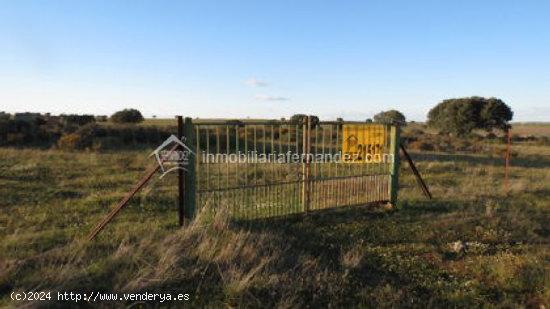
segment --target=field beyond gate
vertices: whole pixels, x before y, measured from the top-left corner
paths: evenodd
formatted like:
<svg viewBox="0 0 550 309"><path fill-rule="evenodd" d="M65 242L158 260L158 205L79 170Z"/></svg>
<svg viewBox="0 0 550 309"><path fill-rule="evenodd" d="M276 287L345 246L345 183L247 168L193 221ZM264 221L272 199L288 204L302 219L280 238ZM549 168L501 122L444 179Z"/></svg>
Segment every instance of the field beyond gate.
<svg viewBox="0 0 550 309"><path fill-rule="evenodd" d="M309 118L302 123L285 121L223 122L198 122L192 125L192 133L185 136L186 143L193 146L196 151L196 158L192 168L188 168L194 186L188 186L186 194L195 195L187 200L187 207L201 209L205 207L215 210L223 205L234 218L249 219L279 216L335 207L367 204L377 202L394 202L397 195L397 177L395 172L399 165L399 160L393 160L398 149L398 127L391 125L370 124L347 122L314 122ZM187 117L186 122L192 121Z"/></svg>
<svg viewBox="0 0 550 309"><path fill-rule="evenodd" d="M307 219L285 218L244 226L217 221L198 221L181 230L175 220L177 175L172 173L161 179L155 176L152 183L135 197L124 211L91 243L82 240L90 230L124 194L144 172L151 159L146 156L152 149L130 149L115 151L68 151L53 149L0 148L0 203L4 210L0 216L0 306L58 307L68 306L68 302L16 303L10 299L10 292L38 290L67 291L190 292L190 307L405 307L541 307L550 304L549 260L550 146L528 141L519 141L514 143L509 194L503 193L503 142L481 140L484 152L461 152L421 151L409 142L410 153L434 195L433 201L425 199L406 163L401 166L398 211L338 207L334 211L313 213ZM416 131L421 125L408 124L403 130L403 137L422 138ZM550 132L548 125L533 128ZM131 306L136 304L120 302L119 306ZM455 146L461 141L452 139Z"/></svg>

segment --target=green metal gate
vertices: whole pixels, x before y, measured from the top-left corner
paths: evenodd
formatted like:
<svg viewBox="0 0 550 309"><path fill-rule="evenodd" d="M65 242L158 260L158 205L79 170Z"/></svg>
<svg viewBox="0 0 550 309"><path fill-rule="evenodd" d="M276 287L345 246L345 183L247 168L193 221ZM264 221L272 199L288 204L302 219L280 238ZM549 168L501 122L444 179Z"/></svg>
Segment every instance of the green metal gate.
<svg viewBox="0 0 550 309"><path fill-rule="evenodd" d="M329 208L381 202L395 203L397 196L397 182L399 162L399 127L394 125L369 124L354 122L333 121L313 122L311 116L300 123L274 120L248 121L210 121L185 119L183 136L187 145L192 146L196 155L189 162L185 176L186 187L184 200L186 217L193 217L196 210L206 208L215 211L223 207L236 219L250 219L281 216ZM380 140L379 145L357 145L357 140L351 140L349 128L360 130L362 134L375 134ZM346 158L342 153L344 143L362 149L363 153L354 159ZM370 151L392 160L365 162ZM344 140L346 132L349 140Z"/></svg>

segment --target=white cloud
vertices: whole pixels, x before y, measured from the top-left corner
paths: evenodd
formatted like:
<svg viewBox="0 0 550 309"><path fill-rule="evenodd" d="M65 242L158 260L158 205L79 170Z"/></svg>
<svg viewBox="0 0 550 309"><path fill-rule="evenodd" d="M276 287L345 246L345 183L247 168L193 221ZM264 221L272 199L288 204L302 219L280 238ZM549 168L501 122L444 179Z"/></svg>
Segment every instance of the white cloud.
<svg viewBox="0 0 550 309"><path fill-rule="evenodd" d="M268 83L264 81L260 80L256 78L252 78L245 81L243 82L247 85L254 87L264 87L268 86Z"/></svg>
<svg viewBox="0 0 550 309"><path fill-rule="evenodd" d="M259 94L254 97L258 100L265 101L289 101L290 99L291 98L278 96L272 96L263 94Z"/></svg>

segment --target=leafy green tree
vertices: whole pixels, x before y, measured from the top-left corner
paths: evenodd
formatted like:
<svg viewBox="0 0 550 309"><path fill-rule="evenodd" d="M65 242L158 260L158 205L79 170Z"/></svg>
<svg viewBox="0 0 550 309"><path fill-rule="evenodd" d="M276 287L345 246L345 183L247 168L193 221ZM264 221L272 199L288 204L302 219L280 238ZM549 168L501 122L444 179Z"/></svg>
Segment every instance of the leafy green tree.
<svg viewBox="0 0 550 309"><path fill-rule="evenodd" d="M116 112L111 116L111 120L116 123L137 123L141 122L145 119L144 118L141 113L141 112L135 109L124 109L124 110Z"/></svg>
<svg viewBox="0 0 550 309"><path fill-rule="evenodd" d="M0 121L6 121L10 119L11 117L12 116L8 113L1 111L0 114Z"/></svg>
<svg viewBox="0 0 550 309"><path fill-rule="evenodd" d="M488 98L480 112L480 119L482 122L482 128L488 131L494 129L498 129L505 130L509 126L508 122L512 119L513 115L512 109L501 100L496 98Z"/></svg>
<svg viewBox="0 0 550 309"><path fill-rule="evenodd" d="M296 124L303 124L307 122L307 115L303 114L295 114L291 116L290 121L291 123ZM311 126L312 128L316 127L319 123L319 119L317 116L311 115Z"/></svg>
<svg viewBox="0 0 550 309"><path fill-rule="evenodd" d="M404 125L406 124L406 119L404 115L400 112L392 109L393 110L383 111L377 114L373 117L374 121L374 122L381 123L398 123Z"/></svg>
<svg viewBox="0 0 550 309"><path fill-rule="evenodd" d="M512 118L513 114L510 108L502 100L494 98L472 97L459 98L444 100L429 111L428 116L428 125L439 130L444 133L450 133L462 136L467 134L476 129L484 129L489 131L493 129L505 129Z"/></svg>

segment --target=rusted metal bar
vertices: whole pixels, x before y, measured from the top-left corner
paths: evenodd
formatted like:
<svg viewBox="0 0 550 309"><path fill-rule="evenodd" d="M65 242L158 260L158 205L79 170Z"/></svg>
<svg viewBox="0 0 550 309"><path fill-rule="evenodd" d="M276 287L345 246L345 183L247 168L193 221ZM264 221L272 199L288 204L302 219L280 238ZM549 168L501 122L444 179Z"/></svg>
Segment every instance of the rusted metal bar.
<svg viewBox="0 0 550 309"><path fill-rule="evenodd" d="M400 144L400 147L412 170L417 182L424 194L424 195L430 199L432 199L432 195L417 169L411 157L410 157L403 144Z"/></svg>
<svg viewBox="0 0 550 309"><path fill-rule="evenodd" d="M98 223L94 229L90 233L87 239L92 240L119 212L129 201L152 177L160 168L160 164L156 164L154 167L149 169L145 175L134 187L109 213L102 221ZM164 162L166 157L168 157L176 150L179 145L174 145L170 150L167 156L161 158L160 163Z"/></svg>

